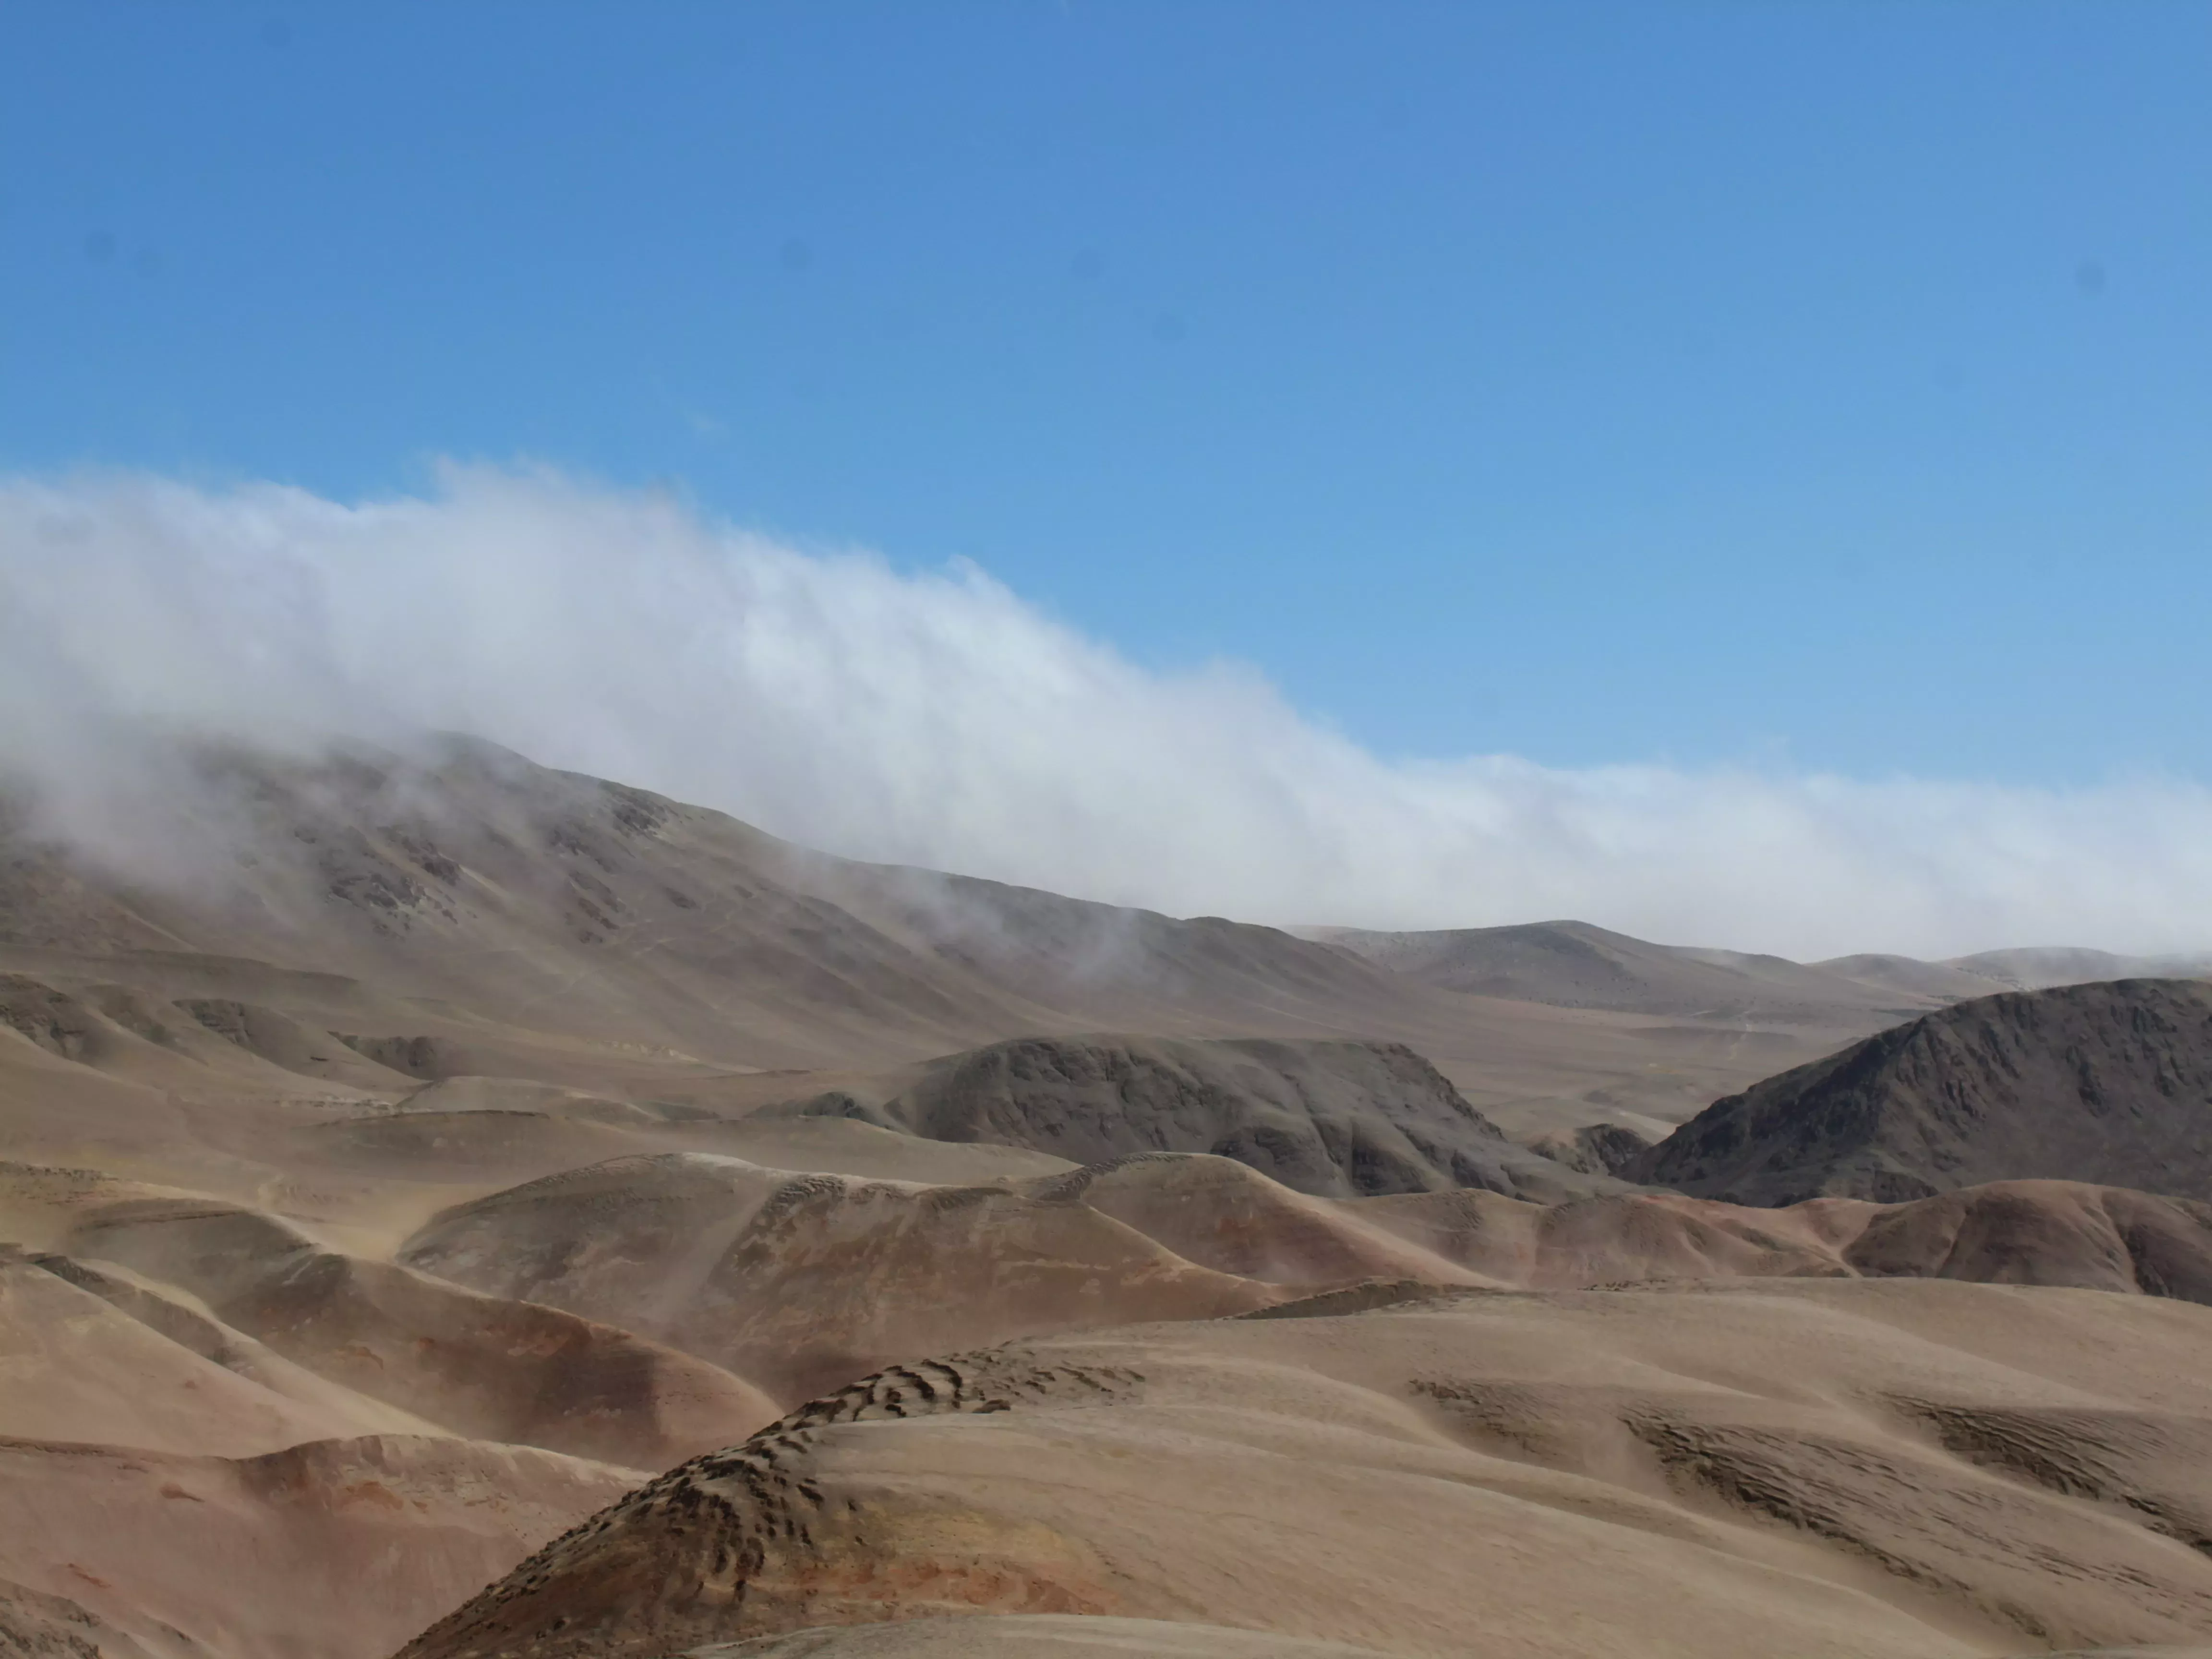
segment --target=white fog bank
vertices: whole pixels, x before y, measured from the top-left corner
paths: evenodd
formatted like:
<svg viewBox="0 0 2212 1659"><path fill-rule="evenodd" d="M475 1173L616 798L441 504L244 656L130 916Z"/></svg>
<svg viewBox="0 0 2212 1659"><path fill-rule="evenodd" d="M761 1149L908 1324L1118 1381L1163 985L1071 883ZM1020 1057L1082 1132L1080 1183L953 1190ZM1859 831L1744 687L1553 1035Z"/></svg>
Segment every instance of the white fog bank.
<svg viewBox="0 0 2212 1659"><path fill-rule="evenodd" d="M1648 938L1813 957L1866 950L1940 956L2007 945L2062 943L2145 951L2212 947L2212 791L2157 781L2066 791L1638 766L1559 769L1509 756L1387 763L1305 718L1249 669L1154 673L1053 620L975 570L902 575L872 556L803 553L710 520L664 497L598 489L551 473L453 467L432 497L344 505L276 485L213 491L134 475L0 483L0 768L29 778L62 826L100 840L146 719L288 746L430 728L477 732L546 763L611 777L726 811L789 838L854 856L933 866L1179 914L1411 928L1577 917Z"/></svg>

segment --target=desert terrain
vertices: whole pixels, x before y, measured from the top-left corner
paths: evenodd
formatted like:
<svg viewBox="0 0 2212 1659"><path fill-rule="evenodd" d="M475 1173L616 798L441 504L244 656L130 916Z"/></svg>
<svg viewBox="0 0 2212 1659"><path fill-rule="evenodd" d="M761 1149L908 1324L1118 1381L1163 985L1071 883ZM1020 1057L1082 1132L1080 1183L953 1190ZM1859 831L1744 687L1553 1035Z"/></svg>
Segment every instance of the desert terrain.
<svg viewBox="0 0 2212 1659"><path fill-rule="evenodd" d="M713 812L453 738L304 759L196 749L131 855L65 841L18 799L0 811L0 1648L60 1659L379 1659L380 1656L1463 1655L1945 1656L2185 1650L2212 1643L2212 1012L2204 963L2036 947L1939 963L1871 954L1814 963L1637 940L1574 921L1413 934L1179 918L805 850Z"/></svg>

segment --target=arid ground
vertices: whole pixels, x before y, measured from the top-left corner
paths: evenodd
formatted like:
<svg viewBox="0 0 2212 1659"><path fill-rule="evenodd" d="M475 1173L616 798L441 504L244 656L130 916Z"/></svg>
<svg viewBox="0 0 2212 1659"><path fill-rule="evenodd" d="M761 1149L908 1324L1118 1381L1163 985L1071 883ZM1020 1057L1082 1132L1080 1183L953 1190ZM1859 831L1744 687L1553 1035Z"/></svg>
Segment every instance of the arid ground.
<svg viewBox="0 0 2212 1659"><path fill-rule="evenodd" d="M462 1656L1943 1656L2212 1649L2212 995L2202 964L2027 950L1939 963L1871 955L1815 963L1635 940L1577 922L1396 934L1182 919L809 852L710 812L453 738L404 757L362 750L312 763L200 751L151 864L62 844L10 807L0 869L0 1650L72 1659L461 1659Z"/></svg>

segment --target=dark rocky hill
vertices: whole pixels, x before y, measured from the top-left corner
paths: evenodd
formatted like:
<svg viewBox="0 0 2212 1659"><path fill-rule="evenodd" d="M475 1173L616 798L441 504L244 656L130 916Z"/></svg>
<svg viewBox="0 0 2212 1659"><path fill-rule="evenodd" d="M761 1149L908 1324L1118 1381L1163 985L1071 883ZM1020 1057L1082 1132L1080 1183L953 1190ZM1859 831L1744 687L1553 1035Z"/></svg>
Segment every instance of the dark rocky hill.
<svg viewBox="0 0 2212 1659"><path fill-rule="evenodd" d="M2129 980L1995 995L1944 1008L1716 1103L1624 1170L1632 1179L1733 1202L1780 1206L1820 1194L1899 1201L1990 1182L2035 1177L2069 1179L2195 1198L2212 1197L2212 984L2192 981Z"/></svg>
<svg viewBox="0 0 2212 1659"><path fill-rule="evenodd" d="M935 1061L905 1091L881 1107L834 1095L805 1104L805 1111L857 1116L933 1140L1012 1144L1090 1164L1147 1152L1205 1152L1235 1158L1301 1192L1342 1197L1478 1187L1499 1193L1552 1195L1590 1188L1591 1180L1512 1144L1423 1058L1404 1045L1380 1042L1277 1039L1200 1041L1126 1036L1015 1039Z"/></svg>

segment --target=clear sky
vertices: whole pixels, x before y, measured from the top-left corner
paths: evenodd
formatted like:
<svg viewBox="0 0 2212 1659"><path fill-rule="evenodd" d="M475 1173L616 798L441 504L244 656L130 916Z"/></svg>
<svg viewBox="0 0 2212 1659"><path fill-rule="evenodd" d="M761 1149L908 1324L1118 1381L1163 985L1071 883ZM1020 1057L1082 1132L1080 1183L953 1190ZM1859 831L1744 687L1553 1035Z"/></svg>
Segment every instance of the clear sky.
<svg viewBox="0 0 2212 1659"><path fill-rule="evenodd" d="M198 480L280 479L344 499L422 487L433 459L538 458L620 484L674 480L706 510L809 545L866 544L909 569L963 556L1142 665L1253 662L1298 707L1386 757L1510 751L1555 766L1650 759L2066 785L2148 771L2212 778L2205 633L2212 611L2212 5L2182 3L612 3L137 4L11 0L0 27L0 472L121 464Z"/></svg>

